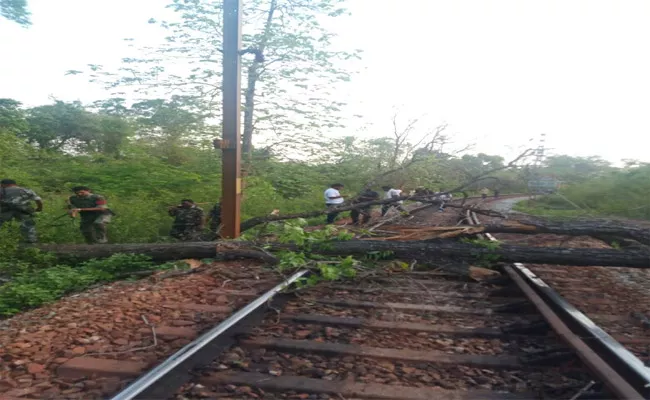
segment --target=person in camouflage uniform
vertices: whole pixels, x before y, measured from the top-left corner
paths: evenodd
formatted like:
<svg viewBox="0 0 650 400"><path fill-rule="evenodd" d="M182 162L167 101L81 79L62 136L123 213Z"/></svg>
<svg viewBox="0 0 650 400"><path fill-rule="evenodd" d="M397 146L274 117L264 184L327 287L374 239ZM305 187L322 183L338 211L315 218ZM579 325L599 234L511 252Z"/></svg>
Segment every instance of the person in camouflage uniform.
<svg viewBox="0 0 650 400"><path fill-rule="evenodd" d="M217 202L210 211L208 216L209 222L209 228L212 233L217 237L219 237L219 229L221 225L221 206L220 202Z"/></svg>
<svg viewBox="0 0 650 400"><path fill-rule="evenodd" d="M107 206L105 198L97 194L92 193L91 189L85 186L72 187L72 191L76 194L68 199L69 214L73 217L80 216L80 229L87 244L93 244L98 243L103 244L108 242L107 235L107 225L110 221L113 214Z"/></svg>
<svg viewBox="0 0 650 400"><path fill-rule="evenodd" d="M25 241L29 243L37 243L37 235L35 223L33 216L34 212L38 212L42 211L43 207L42 199L33 191L29 189L17 186L16 181L9 179L3 179L0 183L0 228L4 223L15 219L20 222L20 230ZM36 209L32 209L31 202L36 202Z"/></svg>
<svg viewBox="0 0 650 400"><path fill-rule="evenodd" d="M169 209L169 215L175 217L170 234L170 236L183 241L197 240L203 229L204 223L204 211L195 204L193 200L184 198L179 206L171 207Z"/></svg>

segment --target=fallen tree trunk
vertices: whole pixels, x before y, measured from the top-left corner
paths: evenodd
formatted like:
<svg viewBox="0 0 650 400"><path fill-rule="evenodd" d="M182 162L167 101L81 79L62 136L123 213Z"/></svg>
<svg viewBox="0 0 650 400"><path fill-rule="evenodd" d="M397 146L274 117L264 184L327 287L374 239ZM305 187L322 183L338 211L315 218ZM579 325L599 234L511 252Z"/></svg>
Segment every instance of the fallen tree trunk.
<svg viewBox="0 0 650 400"><path fill-rule="evenodd" d="M650 245L650 231L646 228L604 220L583 220L564 222L534 220L532 221L519 221L512 224L478 225L485 227L485 232L504 233L527 233L531 234L542 233L546 233L576 236L607 236L631 239L646 245Z"/></svg>
<svg viewBox="0 0 650 400"><path fill-rule="evenodd" d="M650 231L645 228L602 221L587 221L560 222L544 221L516 221L500 224L488 224L465 226L415 227L392 227L391 230L400 232L399 235L383 238L378 240L426 240L474 235L484 233L545 234L546 233L573 236L614 237L631 239L646 245L650 244Z"/></svg>
<svg viewBox="0 0 650 400"><path fill-rule="evenodd" d="M274 265L278 260L271 254L260 250L243 247L236 248L221 246L219 242L187 242L183 243L125 244L84 245L36 245L39 250L53 253L58 259L77 262L95 259L106 258L118 253L127 254L141 254L149 256L156 262L162 262L194 258L198 259L211 258L221 260L246 259L258 259Z"/></svg>
<svg viewBox="0 0 650 400"><path fill-rule="evenodd" d="M434 262L438 259L445 258L460 259L470 261L486 261L494 258L500 262L516 262L538 264L550 264L574 266L614 266L638 268L650 268L650 252L643 250L631 250L627 251L608 249L568 248L532 247L505 245L500 245L496 248L489 248L473 244L442 240L425 242L421 241L408 242L366 241L355 240L329 243L312 249L313 253L335 255L366 254L370 252L393 252L395 257L403 259L413 259L428 262ZM282 249L283 245L273 245L271 249Z"/></svg>
<svg viewBox="0 0 650 400"><path fill-rule="evenodd" d="M492 260L541 264L555 264L575 266L615 266L639 268L650 268L650 252L643 250L622 250L604 249L529 247L501 245L493 249L471 244L452 241L416 241L400 242L369 240L353 240L314 245L311 251L318 254L339 255L363 255L373 252L392 252L397 258L430 262L445 258L464 260L472 262ZM147 244L68 245L39 245L39 249L52 252L60 258L67 259L83 260L106 257L116 253L141 254L150 255L156 262L190 258L214 258L219 259L254 258L273 263L275 257L263 251L256 250L256 244L243 242L229 242L225 243L213 242L197 242L193 243ZM271 244L271 250L301 250L294 245Z"/></svg>
<svg viewBox="0 0 650 400"><path fill-rule="evenodd" d="M548 233L571 232L575 235L581 235L597 237L611 237L631 239L645 245L650 245L650 230L646 227L640 226L633 223L622 223L619 221L602 219L575 220L566 222L560 221L548 221L536 219L517 221L522 224L533 226L541 233Z"/></svg>

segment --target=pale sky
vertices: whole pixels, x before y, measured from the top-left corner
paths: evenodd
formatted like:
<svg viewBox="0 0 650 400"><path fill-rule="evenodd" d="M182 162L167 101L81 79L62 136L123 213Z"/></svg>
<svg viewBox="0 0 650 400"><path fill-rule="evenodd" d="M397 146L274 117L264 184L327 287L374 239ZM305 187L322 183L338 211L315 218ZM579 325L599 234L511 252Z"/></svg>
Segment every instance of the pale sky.
<svg viewBox="0 0 650 400"><path fill-rule="evenodd" d="M506 155L541 133L547 133L547 144L554 153L577 155L599 155L614 162L626 157L650 161L650 55L647 43L650 39L650 3L646 0L536 0L404 0L398 1L348 0L353 16L332 27L342 38L339 44L364 49L364 59L356 65L361 71L347 87L350 114L362 114L364 118L351 126L350 134L357 125L371 124L363 135L383 136L390 133L390 109L399 104L405 118L426 114L425 122L431 126L446 121L458 144L476 142L475 151ZM46 103L50 94L64 100L94 101L108 96L104 90L78 77L64 77L65 71L93 63L116 67L120 59L129 53L122 38L132 37L141 42L155 42L161 33L146 20L166 14L167 0L29 0L33 16L33 26L27 29L0 19L0 97L15 98L29 105Z"/></svg>

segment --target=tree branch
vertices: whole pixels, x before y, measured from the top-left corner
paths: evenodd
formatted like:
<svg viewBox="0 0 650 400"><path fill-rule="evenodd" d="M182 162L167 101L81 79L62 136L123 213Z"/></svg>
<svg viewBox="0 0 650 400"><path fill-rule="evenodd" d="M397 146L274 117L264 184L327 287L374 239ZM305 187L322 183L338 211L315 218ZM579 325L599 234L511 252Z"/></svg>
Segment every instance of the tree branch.
<svg viewBox="0 0 650 400"><path fill-rule="evenodd" d="M457 187L443 193L447 194L448 193L458 192L467 187L483 179L487 176L495 172L503 170L508 169L516 165L517 162L531 154L535 149L527 149L514 159L507 164L501 167L494 168L474 177L470 178L470 180Z"/></svg>

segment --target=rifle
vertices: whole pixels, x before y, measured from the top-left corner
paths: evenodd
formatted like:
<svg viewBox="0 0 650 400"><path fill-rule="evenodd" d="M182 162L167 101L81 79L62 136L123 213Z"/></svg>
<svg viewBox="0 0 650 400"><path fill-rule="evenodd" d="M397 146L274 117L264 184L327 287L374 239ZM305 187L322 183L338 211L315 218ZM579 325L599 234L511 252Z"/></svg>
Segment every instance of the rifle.
<svg viewBox="0 0 650 400"><path fill-rule="evenodd" d="M65 223L61 223L61 224L55 222L67 216L70 216L71 218L71 222L74 217L70 214L66 212L66 213L54 218L50 224L43 225L40 227L52 227L61 226L65 225Z"/></svg>
<svg viewBox="0 0 650 400"><path fill-rule="evenodd" d="M202 202L200 203L193 203L196 205L202 205L211 204L215 204L215 202ZM175 205L166 206L169 208L172 207L178 207L181 205L177 204Z"/></svg>

